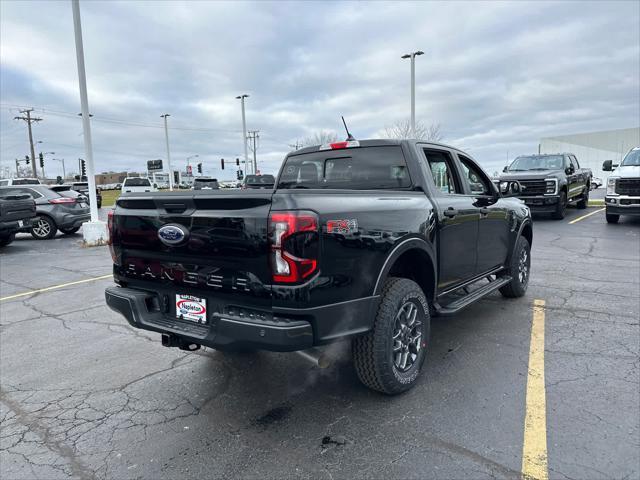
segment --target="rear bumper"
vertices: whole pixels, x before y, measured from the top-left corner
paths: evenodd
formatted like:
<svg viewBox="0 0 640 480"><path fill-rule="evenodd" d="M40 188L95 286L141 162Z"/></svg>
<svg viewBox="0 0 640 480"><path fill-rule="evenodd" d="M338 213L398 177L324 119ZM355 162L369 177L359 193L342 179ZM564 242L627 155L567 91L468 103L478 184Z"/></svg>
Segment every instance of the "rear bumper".
<svg viewBox="0 0 640 480"><path fill-rule="evenodd" d="M80 227L84 223L90 221L91 218L90 213L79 215L73 215L67 214L56 220L58 227L65 228L73 228Z"/></svg>
<svg viewBox="0 0 640 480"><path fill-rule="evenodd" d="M559 200L559 196L555 195L546 195L544 196L524 196L518 197L530 208L531 212L536 213L551 213L555 211Z"/></svg>
<svg viewBox="0 0 640 480"><path fill-rule="evenodd" d="M0 235L5 236L10 235L26 229L30 229L31 225L32 218L27 218L19 220L4 222L0 222Z"/></svg>
<svg viewBox="0 0 640 480"><path fill-rule="evenodd" d="M174 335L187 342L220 349L246 348L275 351L291 351L302 350L315 346L366 332L371 328L373 310L377 304L377 296L348 302L306 309L295 309L273 308L270 314L265 315L255 309L235 306L220 308L209 316L207 324L200 324L178 319L169 312L172 309L160 306L165 302L157 292L121 287L108 287L105 292L106 303L113 310L123 315L133 327Z"/></svg>

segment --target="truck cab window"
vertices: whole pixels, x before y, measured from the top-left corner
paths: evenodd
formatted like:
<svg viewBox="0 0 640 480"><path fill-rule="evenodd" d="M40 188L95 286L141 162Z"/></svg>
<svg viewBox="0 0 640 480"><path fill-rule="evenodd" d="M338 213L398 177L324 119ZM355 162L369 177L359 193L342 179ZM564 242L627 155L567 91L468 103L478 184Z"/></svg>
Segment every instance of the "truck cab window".
<svg viewBox="0 0 640 480"><path fill-rule="evenodd" d="M461 155L457 155L460 161L463 169L463 182L469 185L470 192L474 195L491 195L492 191L489 180L486 177L471 160Z"/></svg>
<svg viewBox="0 0 640 480"><path fill-rule="evenodd" d="M442 151L425 149L424 151L431 173L433 182L437 190L445 194L458 194L463 193L456 180L453 170L453 161L449 153Z"/></svg>

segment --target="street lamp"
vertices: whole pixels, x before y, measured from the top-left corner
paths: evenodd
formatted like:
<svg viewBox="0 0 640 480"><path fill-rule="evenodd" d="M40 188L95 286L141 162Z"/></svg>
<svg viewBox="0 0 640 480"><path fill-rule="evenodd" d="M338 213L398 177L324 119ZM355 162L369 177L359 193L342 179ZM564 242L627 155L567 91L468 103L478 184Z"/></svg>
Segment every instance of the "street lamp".
<svg viewBox="0 0 640 480"><path fill-rule="evenodd" d="M169 172L169 188L171 192L173 189L173 172L171 168L170 152L169 145L168 128L167 123L167 119L170 115L165 113L160 117L164 119L165 138L166 142L167 158L167 165Z"/></svg>
<svg viewBox="0 0 640 480"><path fill-rule="evenodd" d="M248 164L248 160L247 139L246 120L245 113L245 98L247 98L250 96L247 94L243 94L236 97L236 98L241 100L242 117L243 133L243 144L244 148L245 166L249 165Z"/></svg>
<svg viewBox="0 0 640 480"><path fill-rule="evenodd" d="M57 161L58 161L62 163L63 177L62 175L63 182L66 177L65 164L65 158L61 159L54 158L50 160ZM51 153L53 153L52 151Z"/></svg>
<svg viewBox="0 0 640 480"><path fill-rule="evenodd" d="M401 56L402 59L411 59L411 136L415 137L416 132L415 131L415 57L424 54L424 52L419 50L414 52L407 54Z"/></svg>

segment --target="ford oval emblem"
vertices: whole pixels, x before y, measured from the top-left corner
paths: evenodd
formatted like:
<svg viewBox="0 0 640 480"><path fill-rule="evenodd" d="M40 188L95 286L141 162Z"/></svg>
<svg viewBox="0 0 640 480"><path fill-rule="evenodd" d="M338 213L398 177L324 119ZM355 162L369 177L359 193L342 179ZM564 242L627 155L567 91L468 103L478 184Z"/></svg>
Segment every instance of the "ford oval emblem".
<svg viewBox="0 0 640 480"><path fill-rule="evenodd" d="M183 242L187 239L189 233L187 229L179 225L173 224L168 224L158 229L158 237L161 242L169 246L174 246L179 244Z"/></svg>

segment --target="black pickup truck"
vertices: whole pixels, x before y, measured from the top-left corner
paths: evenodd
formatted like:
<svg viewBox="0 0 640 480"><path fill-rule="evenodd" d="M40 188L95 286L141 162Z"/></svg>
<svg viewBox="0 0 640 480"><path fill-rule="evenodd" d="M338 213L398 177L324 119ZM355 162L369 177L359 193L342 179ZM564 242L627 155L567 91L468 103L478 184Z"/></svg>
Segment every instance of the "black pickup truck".
<svg viewBox="0 0 640 480"><path fill-rule="evenodd" d="M499 178L500 181L519 181L521 190L520 198L531 208L532 213L550 213L554 219L564 219L567 204L574 203L581 209L587 208L591 188L592 172L587 168L581 168L575 155L570 153L561 153L559 154L542 154L522 156L517 157L510 165L504 168L503 173Z"/></svg>
<svg viewBox="0 0 640 480"><path fill-rule="evenodd" d="M411 388L419 374L429 345L430 315L450 315L498 289L507 297L523 296L528 285L532 236L530 212L521 200L505 197L519 193L517 181L501 184L502 194L468 154L448 146L417 141L368 140L339 142L302 149L286 155L273 190L125 194L109 217L114 279L118 286L106 289L106 304L124 316L132 326L161 333L163 344L193 351L202 345L220 349L302 350L350 338L356 371L365 385L391 395Z"/></svg>
<svg viewBox="0 0 640 480"><path fill-rule="evenodd" d="M36 215L36 207L33 198L27 194L19 194L0 188L0 248L9 245L15 238L15 234L24 228L28 228L32 220Z"/></svg>

